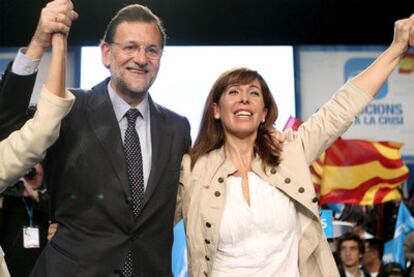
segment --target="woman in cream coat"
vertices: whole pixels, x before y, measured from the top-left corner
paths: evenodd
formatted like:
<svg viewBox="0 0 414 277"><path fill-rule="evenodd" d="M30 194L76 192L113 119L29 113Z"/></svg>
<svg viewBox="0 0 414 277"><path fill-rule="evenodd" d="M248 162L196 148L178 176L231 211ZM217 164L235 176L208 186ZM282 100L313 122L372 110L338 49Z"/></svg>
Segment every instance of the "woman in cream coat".
<svg viewBox="0 0 414 277"><path fill-rule="evenodd" d="M32 119L26 122L24 126L19 130L14 132L7 138L0 142L0 191L3 191L8 185L13 184L33 166L43 160L46 150L58 139L61 120L70 110L74 100L74 96L69 91L65 90L65 72L66 36L61 34L53 35L52 42L52 55L47 78L41 92L37 107L37 111ZM9 276L8 270L4 260L4 254L0 247L0 277L5 277Z"/></svg>
<svg viewBox="0 0 414 277"><path fill-rule="evenodd" d="M386 79L396 67L400 59L414 41L414 16L396 22L394 40L390 46L370 67L348 82L323 106L296 131L289 130L286 134L286 140L282 145L273 140L269 131L277 117L277 109L273 98L265 82L257 72L243 68L231 70L221 75L214 85L207 99L198 137L192 150L183 159L177 205L177 220L183 218L186 232L188 256L188 271L190 276L253 276L304 277L339 276L334 260L321 226L318 209L318 200L314 191L308 167L330 144L347 130L356 116L371 101Z"/></svg>

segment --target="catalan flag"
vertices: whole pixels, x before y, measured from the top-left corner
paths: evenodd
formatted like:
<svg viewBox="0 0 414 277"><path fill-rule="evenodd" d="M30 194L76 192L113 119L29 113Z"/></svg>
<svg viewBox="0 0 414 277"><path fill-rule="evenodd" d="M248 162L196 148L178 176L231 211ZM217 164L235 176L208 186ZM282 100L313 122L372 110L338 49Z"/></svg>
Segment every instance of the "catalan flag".
<svg viewBox="0 0 414 277"><path fill-rule="evenodd" d="M402 161L400 150L403 144L395 142L360 140L352 140L338 139L310 166L311 176L316 190L319 194L321 204L328 203L344 203L364 205L370 205L402 198L398 189L404 180L408 179L409 171ZM290 128L297 129L302 122L294 118L289 118L285 128Z"/></svg>
<svg viewBox="0 0 414 277"><path fill-rule="evenodd" d="M322 153L320 157L318 158L311 164L310 168L312 183L314 184L315 190L319 195L320 193L322 183L323 173L325 157L325 153L326 152Z"/></svg>
<svg viewBox="0 0 414 277"><path fill-rule="evenodd" d="M320 186L320 203L344 203L364 205L370 205L402 198L398 189L404 180L408 178L409 173L408 169L404 164L401 158L400 149L403 144L394 142L359 140L354 139L350 140L339 139L325 151L319 162L323 165L320 170L320 164L312 164L312 170L316 172L320 182L315 184Z"/></svg>

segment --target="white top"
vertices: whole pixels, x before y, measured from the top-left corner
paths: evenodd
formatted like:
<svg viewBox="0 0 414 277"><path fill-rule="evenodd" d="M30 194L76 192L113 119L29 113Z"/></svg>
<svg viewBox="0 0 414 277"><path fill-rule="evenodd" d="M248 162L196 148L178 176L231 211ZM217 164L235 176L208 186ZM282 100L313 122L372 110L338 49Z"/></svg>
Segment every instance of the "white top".
<svg viewBox="0 0 414 277"><path fill-rule="evenodd" d="M260 276L299 277L298 260L298 238L295 232L296 219L294 203L284 194L264 181L253 172L248 172L248 178L250 197L250 207L242 195L241 177L228 177L226 184L226 203L220 227L220 234L217 254L213 266L213 276L235 276L239 277L246 276Z"/></svg>
<svg viewBox="0 0 414 277"><path fill-rule="evenodd" d="M349 272L345 270L345 273L346 277L356 277L356 276ZM359 276L365 276L362 270L359 270ZM376 276L375 274L374 276Z"/></svg>

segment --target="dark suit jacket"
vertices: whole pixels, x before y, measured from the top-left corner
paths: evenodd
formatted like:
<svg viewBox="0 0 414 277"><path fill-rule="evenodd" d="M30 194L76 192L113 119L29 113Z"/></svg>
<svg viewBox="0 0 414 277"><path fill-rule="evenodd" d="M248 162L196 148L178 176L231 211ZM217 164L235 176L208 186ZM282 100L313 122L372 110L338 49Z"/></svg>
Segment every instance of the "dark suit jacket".
<svg viewBox="0 0 414 277"><path fill-rule="evenodd" d="M132 249L134 269L134 276L171 276L171 250L173 238L173 222L181 158L190 146L190 127L187 119L155 103L150 99L152 154L151 170L147 187L145 192L143 209L138 219L134 219L130 206L131 200L124 154L120 131L107 90L108 79L88 91L77 89L72 91L76 96L76 100L71 111L62 123L60 138L48 152L45 161L46 180L54 205L56 221L60 224L57 232L42 254L31 276L88 276L115 276L121 267L128 250ZM0 128L4 125L10 125L1 120L13 116L18 119L13 124L17 126L21 125L23 107L27 107L27 97L20 97L24 100L14 99L12 104L7 98L14 93L12 84L16 84L16 76L8 71L0 86ZM29 94L33 86L33 75L25 78L19 77L19 89Z"/></svg>
<svg viewBox="0 0 414 277"><path fill-rule="evenodd" d="M344 269L342 265L339 265L338 268L340 275L340 277L346 277L346 274ZM371 275L363 268L361 269L363 274L361 277L371 277Z"/></svg>

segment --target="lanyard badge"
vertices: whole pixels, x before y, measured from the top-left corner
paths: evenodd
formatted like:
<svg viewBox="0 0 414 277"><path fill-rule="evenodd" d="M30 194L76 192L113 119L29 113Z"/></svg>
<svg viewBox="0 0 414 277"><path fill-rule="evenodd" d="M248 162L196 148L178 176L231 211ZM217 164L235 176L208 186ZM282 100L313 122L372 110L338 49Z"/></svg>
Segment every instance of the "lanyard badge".
<svg viewBox="0 0 414 277"><path fill-rule="evenodd" d="M27 203L23 196L22 198L22 202L23 200L29 219L29 226L23 226L23 247L26 248L39 248L40 246L39 233L39 229L37 226L33 226L33 207Z"/></svg>

